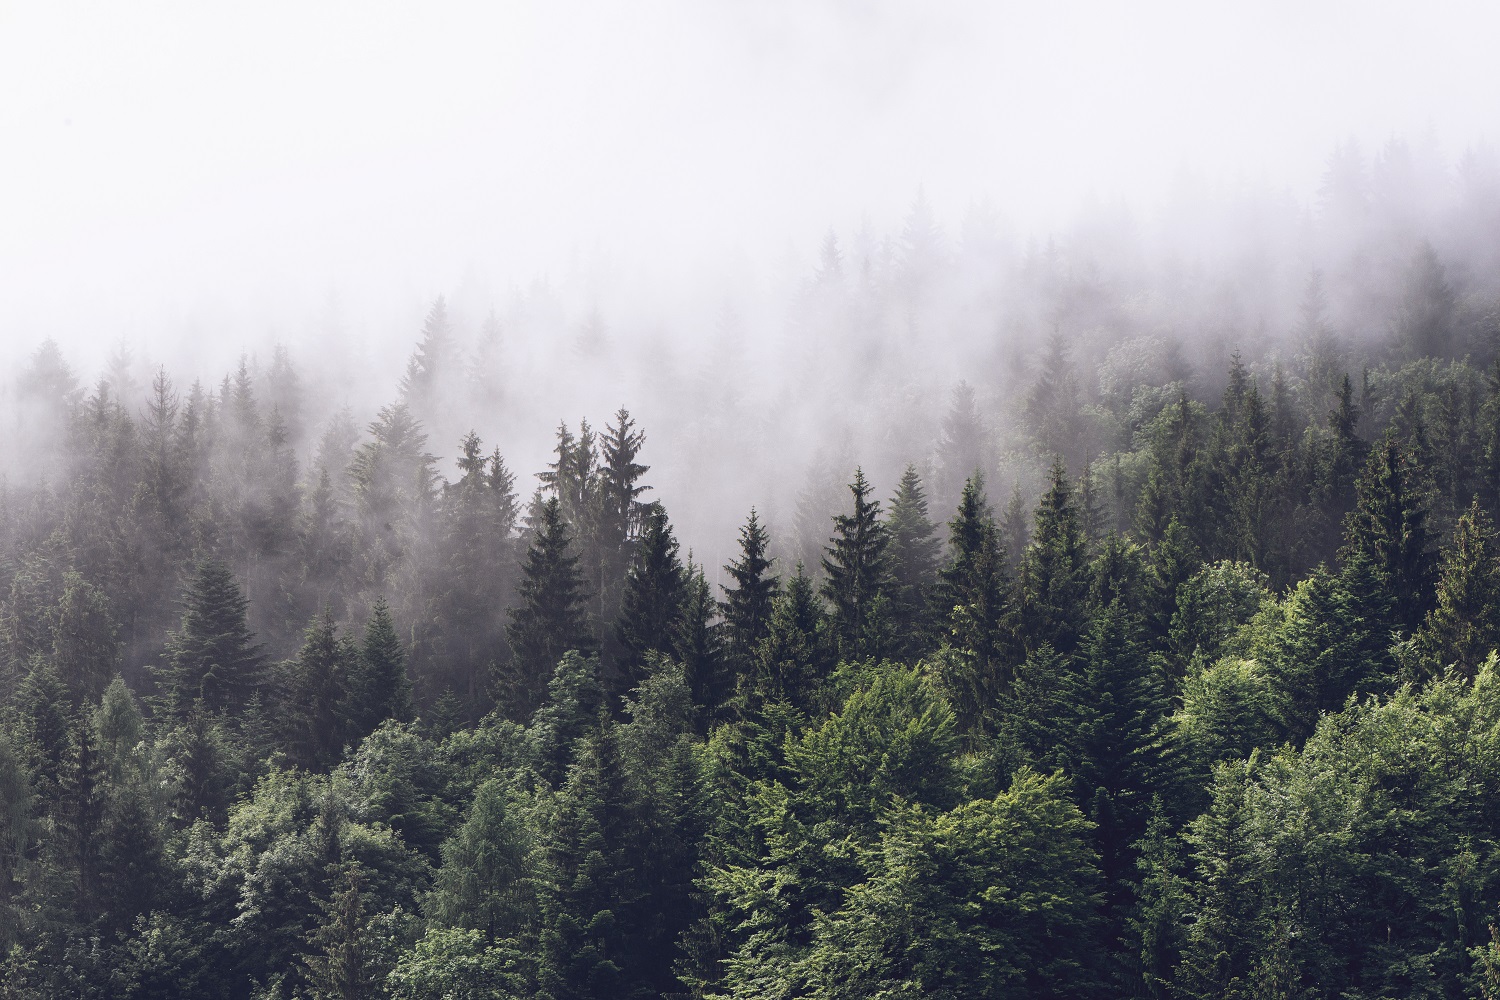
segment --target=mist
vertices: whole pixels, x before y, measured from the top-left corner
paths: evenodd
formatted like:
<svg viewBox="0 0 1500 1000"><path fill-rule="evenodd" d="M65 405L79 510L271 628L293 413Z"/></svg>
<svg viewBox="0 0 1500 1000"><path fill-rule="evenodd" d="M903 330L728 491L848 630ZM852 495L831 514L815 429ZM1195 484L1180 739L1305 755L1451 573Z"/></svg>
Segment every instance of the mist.
<svg viewBox="0 0 1500 1000"><path fill-rule="evenodd" d="M1377 335L1378 281L1351 262L1375 248L1377 269L1396 276L1425 239L1473 285L1494 265L1493 67L1481 46L1493 14L1481 5L1373 12L1367 5L1273 5L1227 13L1168 3L1137 11L1068 3L1033 12L978 4L737 6L513 4L478 15L460 6L263 6L237 13L174 7L7 6L0 18L0 114L13 151L0 168L0 334L13 371L47 337L91 386L111 352L128 351L138 389L164 364L180 385L216 382L244 356L261 369L282 343L317 397L300 451L306 463L320 423L347 406L360 426L391 398L429 307L444 295L468 367L492 314L503 346L490 399L457 402L429 426L430 447L450 464L461 433L475 428L525 476L544 467L553 427L629 407L648 431L657 491L713 566L737 516L697 513L758 505L790 532L798 495L820 461L838 478L863 461L887 485L907 462L931 466L949 397L960 378L978 389L989 424L1004 424L1048 333L1062 329L1079 357L1134 337L1167 337L1212 381L1230 350L1283 354L1308 273L1326 273L1334 326L1351 338ZM1112 303L1082 317L1036 286L1038 265L1096 285ZM1357 197L1372 200L1351 219L1330 193L1345 152ZM704 442L730 428L744 436L733 449ZM819 258L831 236L842 274Z"/></svg>

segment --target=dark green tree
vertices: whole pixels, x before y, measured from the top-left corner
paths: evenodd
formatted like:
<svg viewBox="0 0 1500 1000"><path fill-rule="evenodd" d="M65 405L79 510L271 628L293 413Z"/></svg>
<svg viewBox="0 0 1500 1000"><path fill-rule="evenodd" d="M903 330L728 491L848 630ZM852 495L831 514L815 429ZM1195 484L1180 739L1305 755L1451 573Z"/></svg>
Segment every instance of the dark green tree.
<svg viewBox="0 0 1500 1000"><path fill-rule="evenodd" d="M872 628L877 599L887 589L889 576L887 550L889 537L886 525L881 521L879 500L870 500L872 490L861 469L856 469L854 480L849 486L854 502L853 513L834 516L835 534L826 548L822 566L827 577L821 591L830 604L831 618L840 656L850 662L883 655L886 651L873 641Z"/></svg>
<svg viewBox="0 0 1500 1000"><path fill-rule="evenodd" d="M740 556L724 568L734 582L734 587L722 586L725 598L721 603L727 654L738 673L743 675L768 632L775 598L780 590L780 580L770 574L771 560L768 555L769 536L753 507L739 534Z"/></svg>
<svg viewBox="0 0 1500 1000"><path fill-rule="evenodd" d="M243 709L264 675L262 649L254 640L247 621L248 602L227 566L217 559L201 560L184 596L181 626L168 637L165 664L159 669L158 680L164 710L181 719L195 701L201 700L209 711L236 713Z"/></svg>
<svg viewBox="0 0 1500 1000"><path fill-rule="evenodd" d="M510 610L507 632L512 654L511 666L499 699L513 718L527 719L540 702L547 680L564 653L572 649L587 654L596 648L584 614L584 585L578 569L579 557L571 552L571 536L562 514L562 504L555 496L541 502L531 544L523 564L518 605Z"/></svg>
<svg viewBox="0 0 1500 1000"><path fill-rule="evenodd" d="M331 610L326 609L306 627L303 645L296 658L284 666L286 695L282 718L296 762L312 769L324 769L338 760L346 742L353 734L346 708L351 702L350 681L357 672L358 649L348 637L340 635Z"/></svg>
<svg viewBox="0 0 1500 1000"><path fill-rule="evenodd" d="M344 698L339 708L343 726L352 742L362 739L388 719L407 723L413 716L411 685L406 666L406 656L387 602L382 596L376 600L365 628L358 655L349 661Z"/></svg>
<svg viewBox="0 0 1500 1000"><path fill-rule="evenodd" d="M1029 651L1047 643L1066 655L1074 650L1083 627L1089 582L1086 544L1073 490L1060 457L1051 468L1049 486L1036 508L1034 537L1023 560L1020 587L1025 640Z"/></svg>
<svg viewBox="0 0 1500 1000"><path fill-rule="evenodd" d="M936 581L941 542L929 517L925 491L914 466L908 465L890 502L886 523L890 569L889 591L891 623L897 638L894 654L906 660L918 658L932 645L934 626L932 615L931 592Z"/></svg>
<svg viewBox="0 0 1500 1000"><path fill-rule="evenodd" d="M611 686L614 694L621 695L638 685L644 676L648 653L671 653L681 622L686 589L686 575L679 554L679 546L665 511L658 503L649 507L625 586L616 632L621 650L617 673Z"/></svg>

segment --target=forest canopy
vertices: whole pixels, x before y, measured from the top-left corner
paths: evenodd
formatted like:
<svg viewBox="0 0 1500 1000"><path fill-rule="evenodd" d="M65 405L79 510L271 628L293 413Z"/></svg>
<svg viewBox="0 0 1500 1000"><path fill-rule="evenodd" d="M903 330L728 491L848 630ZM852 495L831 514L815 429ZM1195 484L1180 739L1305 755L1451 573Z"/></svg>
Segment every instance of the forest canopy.
<svg viewBox="0 0 1500 1000"><path fill-rule="evenodd" d="M1146 254L1107 227L1023 250L970 229L950 243L920 197L898 235L827 241L786 302L785 336L769 345L725 315L697 376L668 347L647 351L595 315L566 342L536 349L537 298L478 322L435 297L398 383L365 413L338 406L335 371L282 346L206 382L139 362L124 344L88 384L53 340L39 342L6 389L14 431L0 502L0 981L11 997L704 997L1435 997L1500 995L1500 322L1500 197L1494 166L1470 159L1450 200L1424 200L1420 151L1395 140L1372 159L1340 145L1314 214L1250 256L1191 265ZM640 393L641 409L610 403L528 447L546 461L519 467L477 429L593 394L568 380Z"/></svg>

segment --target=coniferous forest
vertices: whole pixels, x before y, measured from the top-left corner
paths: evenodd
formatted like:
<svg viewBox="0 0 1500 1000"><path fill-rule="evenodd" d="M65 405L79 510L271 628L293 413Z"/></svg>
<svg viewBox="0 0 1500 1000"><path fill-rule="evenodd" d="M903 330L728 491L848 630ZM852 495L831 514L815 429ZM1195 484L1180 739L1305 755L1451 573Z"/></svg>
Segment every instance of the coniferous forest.
<svg viewBox="0 0 1500 1000"><path fill-rule="evenodd" d="M1500 997L1500 197L1493 166L1466 160L1458 194L1429 204L1409 147L1395 141L1371 159L1341 145L1316 203L1248 251L1198 265L1140 250L1104 217L1056 242L1004 248L973 226L949 240L920 197L898 234L827 239L766 339L727 319L712 333L705 390L668 346L641 352L597 315L546 365L526 355L522 333L545 309L535 297L478 325L432 299L403 374L370 388L368 412L329 401L340 362L281 347L207 376L117 355L83 365L41 336L7 379L15 458L0 492L0 991L16 998L957 998ZM546 462L520 468L474 430L522 410L559 423ZM567 381L613 370L622 397L577 420ZM770 353L777 388L736 383L740 356ZM970 354L916 365L958 323Z"/></svg>

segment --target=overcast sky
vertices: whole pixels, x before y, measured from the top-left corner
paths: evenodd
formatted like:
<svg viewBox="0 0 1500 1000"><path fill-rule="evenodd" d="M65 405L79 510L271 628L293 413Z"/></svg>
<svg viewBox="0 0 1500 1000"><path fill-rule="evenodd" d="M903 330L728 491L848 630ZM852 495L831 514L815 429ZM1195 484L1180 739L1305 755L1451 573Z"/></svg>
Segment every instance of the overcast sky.
<svg viewBox="0 0 1500 1000"><path fill-rule="evenodd" d="M29 346L48 334L75 345L144 337L204 308L274 327L333 290L379 308L381 295L424 300L474 273L498 287L598 259L651 264L664 289L701 280L725 259L767 261L792 244L811 254L827 226L850 231L867 212L878 229L896 225L920 184L950 227L973 201L989 198L1024 232L1045 232L1090 194L1150 209L1186 169L1219 185L1272 183L1309 197L1334 139L1355 135L1370 149L1392 134L1435 134L1450 155L1495 136L1500 122L1500 16L1494 3L1095 3L789 2L467 3L0 2L0 339Z"/></svg>

